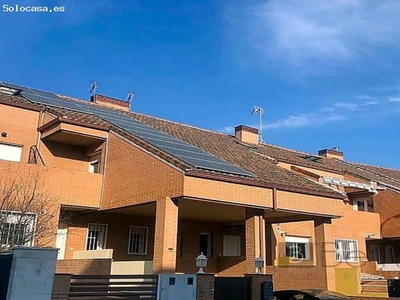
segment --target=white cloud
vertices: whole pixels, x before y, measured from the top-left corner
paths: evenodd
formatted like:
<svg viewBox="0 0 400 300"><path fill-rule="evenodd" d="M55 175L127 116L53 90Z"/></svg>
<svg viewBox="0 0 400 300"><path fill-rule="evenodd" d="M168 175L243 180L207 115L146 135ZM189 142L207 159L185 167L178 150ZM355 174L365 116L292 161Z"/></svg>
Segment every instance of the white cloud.
<svg viewBox="0 0 400 300"><path fill-rule="evenodd" d="M388 98L387 102L391 102L392 103L397 102L395 103L400 102L400 95L396 96L392 96L388 97Z"/></svg>
<svg viewBox="0 0 400 300"><path fill-rule="evenodd" d="M233 134L234 132L234 127L230 126L226 126L228 127L225 127L216 131L224 133L229 134Z"/></svg>
<svg viewBox="0 0 400 300"><path fill-rule="evenodd" d="M280 63L289 63L305 69L344 66L350 67L355 65L350 63L363 58L376 59L379 55L381 49L389 47L399 47L400 35L398 28L400 1L396 0L375 1L355 0L302 0L301 5L298 0L272 1L263 0L263 4L251 7L247 11L245 20L241 19L249 31L251 44L268 60L282 59Z"/></svg>
<svg viewBox="0 0 400 300"><path fill-rule="evenodd" d="M266 129L290 128L309 127L309 126L322 125L334 121L344 120L344 117L333 113L327 116L322 112L316 113L308 113L297 115L293 115L270 124L263 126Z"/></svg>
<svg viewBox="0 0 400 300"><path fill-rule="evenodd" d="M379 102L371 100L367 100L360 103L354 102L341 102L335 103L332 105L336 108L338 108L348 110L355 111L367 108L367 107L374 106L379 104ZM371 97L367 99L374 99ZM363 98L366 99L368 98Z"/></svg>
<svg viewBox="0 0 400 300"><path fill-rule="evenodd" d="M369 109L373 106L377 106L382 103L371 99L377 99L371 96L364 95L362 96L353 96L352 99L362 99L365 101L359 102L340 102L334 103L330 106L322 108L312 112L295 115L291 115L286 118L271 123L264 126L265 129L292 128L319 126L332 122L345 120L349 115L354 116L354 113Z"/></svg>

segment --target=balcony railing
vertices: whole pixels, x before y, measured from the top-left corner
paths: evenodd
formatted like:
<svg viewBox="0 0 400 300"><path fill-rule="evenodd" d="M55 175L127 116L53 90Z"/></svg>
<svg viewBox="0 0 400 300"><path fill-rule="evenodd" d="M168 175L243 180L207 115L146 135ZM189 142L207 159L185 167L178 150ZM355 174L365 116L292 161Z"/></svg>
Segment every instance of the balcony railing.
<svg viewBox="0 0 400 300"><path fill-rule="evenodd" d="M28 161L29 164L33 164L38 165L45 166L45 164L36 145L34 145L30 147L30 151Z"/></svg>

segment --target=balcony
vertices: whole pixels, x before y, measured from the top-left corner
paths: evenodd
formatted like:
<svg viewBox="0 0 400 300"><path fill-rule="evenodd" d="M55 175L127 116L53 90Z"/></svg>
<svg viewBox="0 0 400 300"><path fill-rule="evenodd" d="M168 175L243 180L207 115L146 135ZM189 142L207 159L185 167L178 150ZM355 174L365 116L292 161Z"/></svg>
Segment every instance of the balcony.
<svg viewBox="0 0 400 300"><path fill-rule="evenodd" d="M78 206L99 207L100 203L101 192L103 175L67 169L23 163L0 160L0 176L4 180L13 176L29 177L38 174L39 180L43 182L47 193L59 203L62 204Z"/></svg>

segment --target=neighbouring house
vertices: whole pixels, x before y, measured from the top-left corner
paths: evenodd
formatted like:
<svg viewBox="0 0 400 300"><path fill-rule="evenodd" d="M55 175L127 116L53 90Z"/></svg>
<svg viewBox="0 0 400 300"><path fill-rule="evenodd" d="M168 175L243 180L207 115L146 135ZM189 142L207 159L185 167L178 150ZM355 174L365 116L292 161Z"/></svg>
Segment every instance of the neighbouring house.
<svg viewBox="0 0 400 300"><path fill-rule="evenodd" d="M118 274L196 273L195 259L201 252L209 259L205 271L220 276L239 276L256 272L254 261L259 256L266 262L262 272L273 274L276 288L322 288L357 294L361 292L360 282L363 264L377 257L368 253L375 239L386 243L390 230L385 229L384 220L392 218L394 224L396 217L383 215L381 222L376 199L390 197L392 183L359 175L346 169L358 167L335 158L306 154L258 142L258 130L242 125L236 127L234 136L211 131L132 112L128 102L96 94L86 101L0 81L0 175L6 183L15 174L22 176L37 173L46 183L47 192L54 196L57 213L52 216L56 233L48 245L59 247L59 270L79 273L92 272L106 272ZM15 230L9 230L9 235L16 235ZM13 229L11 219L6 222Z"/></svg>
<svg viewBox="0 0 400 300"><path fill-rule="evenodd" d="M344 155L337 148L320 150L317 155L302 152L266 144L262 144L262 153L274 159L278 165L315 181L320 182L335 189L344 191L355 211L362 212L361 217L366 218L375 213L380 214L380 233L373 230L366 235L366 243L365 254L368 260L361 264L361 273L366 278L376 275L389 279L400 278L400 246L399 242L400 190L400 170L362 164L344 160Z"/></svg>

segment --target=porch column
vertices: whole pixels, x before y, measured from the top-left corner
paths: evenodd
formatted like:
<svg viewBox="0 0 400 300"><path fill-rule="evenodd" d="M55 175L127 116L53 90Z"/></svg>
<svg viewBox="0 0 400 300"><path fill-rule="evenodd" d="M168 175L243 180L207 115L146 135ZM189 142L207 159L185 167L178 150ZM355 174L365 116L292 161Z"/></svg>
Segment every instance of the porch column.
<svg viewBox="0 0 400 300"><path fill-rule="evenodd" d="M246 268L245 272L248 274L252 274L256 272L255 263L255 259L261 256L265 262L265 221L263 217L263 212L255 209L246 208L246 217L245 226L246 242L245 240L246 248ZM265 264L263 270L265 273Z"/></svg>
<svg viewBox="0 0 400 300"><path fill-rule="evenodd" d="M164 198L166 199L158 200L156 204L155 233L153 264L153 271L155 274L160 273L175 273L176 265L177 227L178 229L178 205L168 197Z"/></svg>
<svg viewBox="0 0 400 300"><path fill-rule="evenodd" d="M315 243L314 247L315 261L316 262L318 282L320 286L317 288L335 290L334 288L332 289L332 282L334 285L334 278L330 280L331 284L329 284L328 275L327 255L334 255L333 245L332 244L334 240L330 241L327 236L327 228L331 223L331 219L318 218L314 220ZM330 275L334 277L333 274Z"/></svg>

